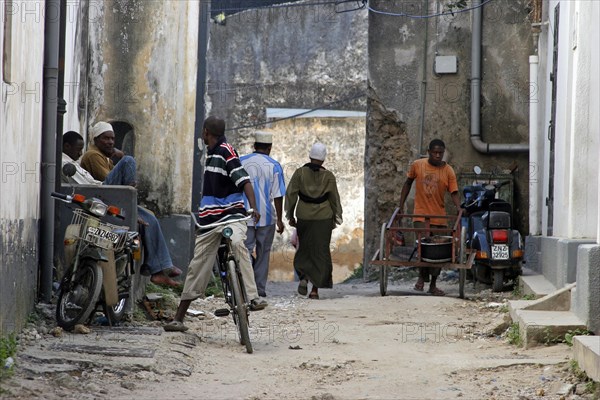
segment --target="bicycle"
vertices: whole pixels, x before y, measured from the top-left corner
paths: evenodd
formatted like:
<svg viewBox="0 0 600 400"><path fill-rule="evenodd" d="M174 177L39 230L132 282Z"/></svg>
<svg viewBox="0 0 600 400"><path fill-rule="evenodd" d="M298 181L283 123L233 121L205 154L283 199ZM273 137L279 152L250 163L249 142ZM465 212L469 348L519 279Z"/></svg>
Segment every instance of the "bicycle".
<svg viewBox="0 0 600 400"><path fill-rule="evenodd" d="M194 217L197 228L204 231L220 227L224 227L221 231L221 240L217 254L217 260L219 276L222 283L225 300L230 309L219 309L215 311L215 316L224 317L231 313L234 321L238 329L240 344L245 345L247 353L252 353L253 349L248 329L249 325L249 320L250 302L247 296L243 279L238 261L233 253L231 236L233 235L233 229L227 225L233 222L239 222L246 221L252 218L253 211L249 209L247 217L215 223L207 225L199 225Z"/></svg>

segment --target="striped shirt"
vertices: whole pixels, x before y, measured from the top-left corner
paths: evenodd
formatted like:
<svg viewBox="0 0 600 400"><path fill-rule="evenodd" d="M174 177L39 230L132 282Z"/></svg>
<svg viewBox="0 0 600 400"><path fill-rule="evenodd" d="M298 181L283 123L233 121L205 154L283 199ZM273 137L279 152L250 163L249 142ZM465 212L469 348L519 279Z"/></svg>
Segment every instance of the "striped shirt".
<svg viewBox="0 0 600 400"><path fill-rule="evenodd" d="M213 148L207 149L207 156L204 175L203 194L198 213L198 221L201 226L230 219L240 218L246 216L243 194L243 186L251 180L243 167L236 151L226 140L224 135Z"/></svg>
<svg viewBox="0 0 600 400"><path fill-rule="evenodd" d="M256 225L258 228L275 224L277 220L277 214L272 202L273 199L285 196L285 186L283 170L280 164L275 160L267 155L260 153L254 153L240 157L242 164L250 176L255 196L257 210L260 214L260 219ZM245 207L249 207L248 201L244 195ZM249 221L248 225L254 225L253 221Z"/></svg>

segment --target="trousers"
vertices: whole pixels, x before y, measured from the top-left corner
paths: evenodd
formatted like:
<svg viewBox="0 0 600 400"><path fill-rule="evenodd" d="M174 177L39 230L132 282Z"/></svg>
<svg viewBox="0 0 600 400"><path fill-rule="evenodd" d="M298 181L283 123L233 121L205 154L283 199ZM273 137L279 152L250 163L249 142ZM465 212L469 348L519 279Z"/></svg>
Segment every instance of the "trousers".
<svg viewBox="0 0 600 400"><path fill-rule="evenodd" d="M268 278L270 254L275 233L276 224L261 227L249 226L247 230L247 237L245 241L245 245L251 255L254 250L256 251L256 257L253 266L255 281L259 295L266 295L266 285Z"/></svg>
<svg viewBox="0 0 600 400"><path fill-rule="evenodd" d="M194 255L189 265L183 289L181 296L181 300L194 300L204 296L207 287L212 275L212 271L221 239L221 229L217 228L205 233L196 235ZM251 300L258 298L258 294L255 281L249 254L247 249L244 244L247 227L245 222L232 222L229 226L233 231L231 238L233 251L236 258L238 260L248 299Z"/></svg>

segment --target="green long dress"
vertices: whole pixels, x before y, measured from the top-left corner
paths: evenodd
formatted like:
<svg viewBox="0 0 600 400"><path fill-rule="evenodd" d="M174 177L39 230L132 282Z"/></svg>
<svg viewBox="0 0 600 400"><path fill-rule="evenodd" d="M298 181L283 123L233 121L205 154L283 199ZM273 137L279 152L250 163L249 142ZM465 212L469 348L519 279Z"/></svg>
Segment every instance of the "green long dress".
<svg viewBox="0 0 600 400"><path fill-rule="evenodd" d="M335 177L333 173L316 164L308 163L295 171L288 185L285 198L285 209L286 217L290 219L295 216L297 220L297 230L299 241L299 247L294 258L294 265L301 278L309 279L316 288L332 288L332 263L330 249L330 243L332 231L336 226L342 223L342 209Z"/></svg>

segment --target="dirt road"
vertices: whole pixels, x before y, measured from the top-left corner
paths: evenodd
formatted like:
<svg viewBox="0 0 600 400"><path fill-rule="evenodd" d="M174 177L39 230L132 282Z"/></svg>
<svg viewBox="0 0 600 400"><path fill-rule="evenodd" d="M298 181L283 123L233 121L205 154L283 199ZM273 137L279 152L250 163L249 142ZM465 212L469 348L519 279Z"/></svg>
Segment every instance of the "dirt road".
<svg viewBox="0 0 600 400"><path fill-rule="evenodd" d="M441 284L448 296L434 297L411 290L413 282L390 284L387 297L380 297L377 284L342 284L321 292L321 300L309 300L295 294L295 283L270 283L267 310L250 314L254 354L247 354L239 343L231 318L215 318L211 312L224 306L220 298L194 301L192 308L206 311L205 320L190 316L186 322L191 328L187 333L162 333L157 339L155 361L151 366L89 364L83 371L37 374L18 369L15 377L5 386L11 398L136 399L505 399L558 399L592 398L588 395L564 394L566 386L575 389L569 382L572 377L567 371L572 349L563 344L524 350L507 343L506 338L492 332L508 315L500 303L511 294L493 295L488 290L478 294L467 291L468 300L457 299L457 284Z"/></svg>

